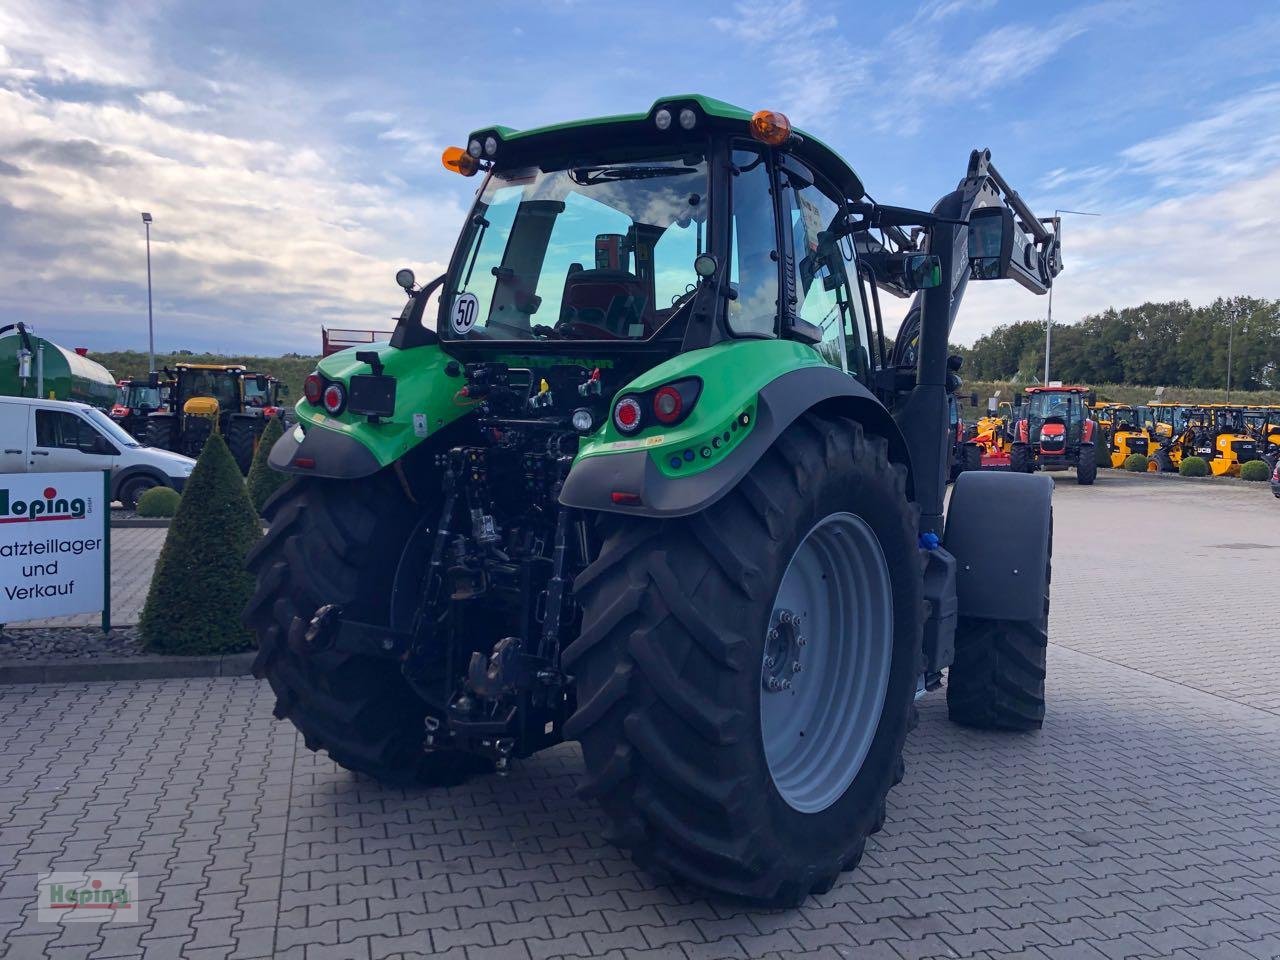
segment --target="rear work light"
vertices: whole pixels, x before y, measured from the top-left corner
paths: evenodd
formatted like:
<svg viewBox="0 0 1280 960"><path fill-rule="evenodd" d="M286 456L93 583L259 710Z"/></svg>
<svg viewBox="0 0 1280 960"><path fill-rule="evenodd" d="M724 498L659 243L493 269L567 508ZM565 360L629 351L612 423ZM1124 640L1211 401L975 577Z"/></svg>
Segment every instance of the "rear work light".
<svg viewBox="0 0 1280 960"><path fill-rule="evenodd" d="M315 405L319 405L321 401L324 385L322 380L318 374L312 373L305 378L304 385L304 395L308 403Z"/></svg>
<svg viewBox="0 0 1280 960"><path fill-rule="evenodd" d="M323 408L330 414L335 415L341 413L346 401L345 393L341 385L333 383L324 388L322 399Z"/></svg>

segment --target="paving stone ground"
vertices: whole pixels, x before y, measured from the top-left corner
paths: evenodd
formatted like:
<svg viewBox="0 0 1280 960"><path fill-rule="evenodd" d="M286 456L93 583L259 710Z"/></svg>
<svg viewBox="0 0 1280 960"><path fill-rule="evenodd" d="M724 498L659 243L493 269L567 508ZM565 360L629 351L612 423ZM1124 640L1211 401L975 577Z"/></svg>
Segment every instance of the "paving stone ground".
<svg viewBox="0 0 1280 960"><path fill-rule="evenodd" d="M307 751L291 727L271 720L272 694L250 679L8 687L0 694L0 951L9 957L358 958L429 956L471 960L576 957L644 958L795 957L1280 958L1280 718L1271 685L1280 507L1265 491L1212 489L1105 475L1093 489L1058 482L1048 719L1038 735L969 732L948 723L942 690L922 700L922 722L909 743L906 780L891 794L888 822L859 867L829 892L792 911L764 911L658 883L604 842L596 809L574 796L581 763L576 746L565 745L519 765L508 778L488 777L451 790L411 791L380 786ZM39 924L35 919L34 875L48 869L135 869L144 899L138 924Z"/></svg>

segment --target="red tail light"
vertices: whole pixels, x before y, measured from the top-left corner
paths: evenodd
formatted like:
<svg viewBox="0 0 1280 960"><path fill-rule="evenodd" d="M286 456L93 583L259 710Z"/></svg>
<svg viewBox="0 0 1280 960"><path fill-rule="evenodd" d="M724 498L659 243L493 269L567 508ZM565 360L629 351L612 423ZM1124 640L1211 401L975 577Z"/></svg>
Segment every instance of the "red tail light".
<svg viewBox="0 0 1280 960"><path fill-rule="evenodd" d="M613 412L613 417L615 425L619 431L625 434L635 433L642 425L642 410L638 401L633 396L625 396L618 401Z"/></svg>
<svg viewBox="0 0 1280 960"><path fill-rule="evenodd" d="M345 405L345 393L341 385L332 382L323 390L322 402L324 409L331 415L340 414Z"/></svg>
<svg viewBox="0 0 1280 960"><path fill-rule="evenodd" d="M312 373L305 378L304 385L304 395L308 403L315 405L319 405L321 401L324 385L323 381L318 374Z"/></svg>

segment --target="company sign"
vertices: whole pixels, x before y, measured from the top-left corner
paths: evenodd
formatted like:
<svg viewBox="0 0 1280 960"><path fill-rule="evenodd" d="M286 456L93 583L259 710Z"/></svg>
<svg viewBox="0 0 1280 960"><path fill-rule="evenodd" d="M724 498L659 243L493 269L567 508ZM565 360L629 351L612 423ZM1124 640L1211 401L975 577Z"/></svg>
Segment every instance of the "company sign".
<svg viewBox="0 0 1280 960"><path fill-rule="evenodd" d="M51 474L0 474L0 624L104 610L110 515L103 472L75 472Z"/></svg>

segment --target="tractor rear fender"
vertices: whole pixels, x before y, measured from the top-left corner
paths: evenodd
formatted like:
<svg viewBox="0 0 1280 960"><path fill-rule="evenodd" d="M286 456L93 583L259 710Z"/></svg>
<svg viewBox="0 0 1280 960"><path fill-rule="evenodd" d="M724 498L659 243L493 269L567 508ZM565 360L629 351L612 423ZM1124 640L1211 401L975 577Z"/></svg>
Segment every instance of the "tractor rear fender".
<svg viewBox="0 0 1280 960"><path fill-rule="evenodd" d="M1051 530L1051 503L1054 481L1042 475L989 472L967 472L960 475L953 488L946 520L944 546L956 559L958 616L997 620L1030 621L1044 617Z"/></svg>
<svg viewBox="0 0 1280 960"><path fill-rule="evenodd" d="M584 449L566 480L559 499L562 504L580 509L659 518L684 516L704 511L736 486L784 430L808 410L829 417L846 417L859 421L867 432L883 436L888 442L890 459L908 466L908 496L913 495L906 442L894 420L869 390L841 370L820 362L773 370L771 378L752 391L750 367L738 367L734 376L709 376L714 371L691 368L686 373L703 376L698 406L727 411L712 422L686 430L629 441L600 442ZM660 366L644 378L621 392L647 389L649 379L664 383ZM735 347L800 347L793 343L752 341Z"/></svg>

